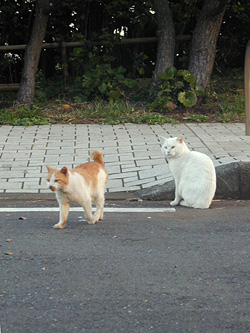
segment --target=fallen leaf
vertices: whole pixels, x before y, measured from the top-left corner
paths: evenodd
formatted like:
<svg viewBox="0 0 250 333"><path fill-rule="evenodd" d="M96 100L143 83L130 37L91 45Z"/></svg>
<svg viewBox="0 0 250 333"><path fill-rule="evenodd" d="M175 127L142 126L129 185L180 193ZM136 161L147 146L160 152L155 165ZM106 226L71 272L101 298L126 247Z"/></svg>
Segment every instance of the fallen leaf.
<svg viewBox="0 0 250 333"><path fill-rule="evenodd" d="M67 111L71 110L70 109L70 105L66 104L63 104L63 108Z"/></svg>
<svg viewBox="0 0 250 333"><path fill-rule="evenodd" d="M170 101L166 104L167 108L170 108L168 109L173 110L177 108L177 105L171 101Z"/></svg>
<svg viewBox="0 0 250 333"><path fill-rule="evenodd" d="M6 242L12 242L12 239L7 239Z"/></svg>
<svg viewBox="0 0 250 333"><path fill-rule="evenodd" d="M5 252L5 255L12 256L14 254L10 252Z"/></svg>
<svg viewBox="0 0 250 333"><path fill-rule="evenodd" d="M19 220L26 220L27 218L21 216L20 218L19 216Z"/></svg>

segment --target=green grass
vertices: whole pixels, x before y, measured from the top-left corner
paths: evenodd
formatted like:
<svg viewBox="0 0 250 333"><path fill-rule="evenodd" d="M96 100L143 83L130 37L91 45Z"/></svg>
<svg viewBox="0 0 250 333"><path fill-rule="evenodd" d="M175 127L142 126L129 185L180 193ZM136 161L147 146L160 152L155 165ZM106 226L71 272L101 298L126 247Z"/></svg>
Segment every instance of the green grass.
<svg viewBox="0 0 250 333"><path fill-rule="evenodd" d="M114 125L122 123L145 123L150 124L179 123L176 120L168 116L153 112L148 112L146 107L138 105L135 103L130 103L127 101L106 101L98 100L91 102L73 103L57 100L53 100L44 105L34 105L30 110L25 106L16 103L11 107L5 108L0 114L0 124L6 124L16 126L20 126L43 125L53 123L96 123Z"/></svg>
<svg viewBox="0 0 250 333"><path fill-rule="evenodd" d="M38 107L34 107L30 109L26 106L20 105L16 103L14 103L13 107L3 109L0 114L0 124L6 124L14 126L25 126L40 125L44 125L52 123L54 121L43 115L43 114L42 110Z"/></svg>
<svg viewBox="0 0 250 333"><path fill-rule="evenodd" d="M195 114L191 115L184 119L190 122L196 122L198 123L205 122L209 121L209 117L205 115L197 114L193 115Z"/></svg>
<svg viewBox="0 0 250 333"><path fill-rule="evenodd" d="M243 90L244 86L244 80L243 71L235 70L222 77L214 77L210 85L210 89L207 94L204 106L205 107L216 115L217 121L225 122L236 121L244 121L245 117L245 109L244 94Z"/></svg>

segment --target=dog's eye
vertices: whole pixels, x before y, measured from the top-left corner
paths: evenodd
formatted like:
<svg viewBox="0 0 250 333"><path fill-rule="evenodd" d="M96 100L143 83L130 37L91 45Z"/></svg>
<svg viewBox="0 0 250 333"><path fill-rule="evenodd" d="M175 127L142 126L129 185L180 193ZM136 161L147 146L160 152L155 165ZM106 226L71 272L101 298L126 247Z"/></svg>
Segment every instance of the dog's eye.
<svg viewBox="0 0 250 333"><path fill-rule="evenodd" d="M56 178L54 182L58 182L58 180Z"/></svg>
<svg viewBox="0 0 250 333"><path fill-rule="evenodd" d="M176 146L172 146L171 149L174 149L175 147Z"/></svg>

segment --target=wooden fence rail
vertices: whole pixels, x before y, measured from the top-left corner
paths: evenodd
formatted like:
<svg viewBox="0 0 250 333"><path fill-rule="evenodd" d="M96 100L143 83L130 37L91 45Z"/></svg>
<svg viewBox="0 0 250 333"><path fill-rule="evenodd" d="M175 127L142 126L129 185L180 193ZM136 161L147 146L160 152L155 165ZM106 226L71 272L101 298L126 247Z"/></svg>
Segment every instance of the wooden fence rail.
<svg viewBox="0 0 250 333"><path fill-rule="evenodd" d="M116 42L110 41L98 41L94 42L90 41L80 41L72 42L50 43L44 43L42 47L42 49L58 48L62 47L62 46L66 48L69 47L80 47L86 45L119 45L128 44L149 43L153 43L158 41L158 37L146 37L142 38L136 38L120 39L122 40ZM26 47L25 43L21 45L10 45L0 46L0 51L22 50L26 49ZM181 35L176 37L177 40L189 40L191 39L191 35Z"/></svg>
<svg viewBox="0 0 250 333"><path fill-rule="evenodd" d="M144 43L148 43L157 42L158 38L156 37L148 37L146 38L140 38L122 39L122 40L118 42L104 41L95 42L87 41L67 42L55 43L44 43L42 47L42 49L47 49L65 47L65 48L70 47L79 47L87 45L101 45L122 44L129 44ZM22 50L24 50L26 47L25 43L21 45L12 45L0 46L0 51Z"/></svg>
<svg viewBox="0 0 250 333"><path fill-rule="evenodd" d="M60 48L61 50L62 63L67 64L66 48L72 47L82 47L86 45L116 45L137 44L154 43L158 41L158 37L145 37L143 38L134 38L122 39L116 42L110 41L98 41L94 42L90 41L63 42L59 43L43 43L42 49ZM19 45L8 45L0 46L0 51L4 52L21 50L25 50L27 44L23 44ZM19 83L14 83L12 84L0 84L0 91L15 90L19 89ZM177 40L190 40L192 35L181 35L176 37ZM63 66L64 76L67 77L67 66Z"/></svg>
<svg viewBox="0 0 250 333"><path fill-rule="evenodd" d="M17 90L19 89L19 85L21 84L17 83L12 83L10 84L0 84L0 91L6 91Z"/></svg>

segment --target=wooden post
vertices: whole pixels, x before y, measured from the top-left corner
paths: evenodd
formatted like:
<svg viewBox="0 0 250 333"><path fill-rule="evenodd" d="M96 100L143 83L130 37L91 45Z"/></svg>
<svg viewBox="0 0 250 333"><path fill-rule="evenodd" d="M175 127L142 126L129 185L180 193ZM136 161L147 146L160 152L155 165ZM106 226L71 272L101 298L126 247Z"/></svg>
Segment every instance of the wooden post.
<svg viewBox="0 0 250 333"><path fill-rule="evenodd" d="M246 135L250 135L250 41L249 39L246 49L245 57L244 76L244 82L245 100L245 119Z"/></svg>

